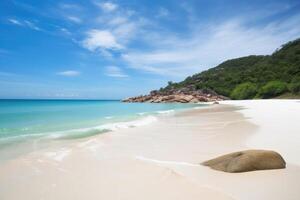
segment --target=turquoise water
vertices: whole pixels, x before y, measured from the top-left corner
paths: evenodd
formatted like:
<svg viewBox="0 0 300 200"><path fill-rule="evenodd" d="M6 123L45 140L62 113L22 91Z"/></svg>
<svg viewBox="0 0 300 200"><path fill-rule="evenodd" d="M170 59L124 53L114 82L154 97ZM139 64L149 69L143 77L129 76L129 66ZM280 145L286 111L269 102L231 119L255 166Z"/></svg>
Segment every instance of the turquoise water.
<svg viewBox="0 0 300 200"><path fill-rule="evenodd" d="M85 137L121 128L125 128L137 126L149 123L155 120L159 114L190 108L202 105L190 104L161 104L139 103L123 103L119 101L93 100L0 100L0 143L7 143L38 138L69 139Z"/></svg>

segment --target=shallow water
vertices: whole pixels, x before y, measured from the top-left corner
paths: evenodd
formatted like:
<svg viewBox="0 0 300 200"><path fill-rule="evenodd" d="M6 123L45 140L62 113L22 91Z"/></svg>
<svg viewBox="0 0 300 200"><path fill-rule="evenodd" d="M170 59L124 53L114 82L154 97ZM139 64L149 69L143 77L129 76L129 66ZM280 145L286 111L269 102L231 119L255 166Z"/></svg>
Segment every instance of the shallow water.
<svg viewBox="0 0 300 200"><path fill-rule="evenodd" d="M107 100L0 100L0 143L2 147L8 144L37 138L64 139L72 139L86 137L97 134L118 129L138 126L150 123L156 120L156 116L160 114L168 114L180 110L195 107L204 106L197 104L179 104L175 103L171 104L131 103L123 103L119 101Z"/></svg>

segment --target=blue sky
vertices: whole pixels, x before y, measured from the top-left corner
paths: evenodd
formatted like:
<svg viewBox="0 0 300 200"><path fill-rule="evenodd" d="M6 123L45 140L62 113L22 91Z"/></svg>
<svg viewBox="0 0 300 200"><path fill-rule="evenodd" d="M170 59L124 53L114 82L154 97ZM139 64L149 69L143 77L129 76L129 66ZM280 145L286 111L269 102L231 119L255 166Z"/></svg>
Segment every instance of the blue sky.
<svg viewBox="0 0 300 200"><path fill-rule="evenodd" d="M215 66L227 59L256 54L270 54L283 43L300 37L300 2L296 0L253 0L249 1L231 0L190 0L148 1L138 0L116 1L86 0L61 1L45 0L1 0L0 5L0 98L75 98L118 99L130 96L148 93L151 89L157 89L166 85L167 81L182 81L186 76L194 74Z"/></svg>

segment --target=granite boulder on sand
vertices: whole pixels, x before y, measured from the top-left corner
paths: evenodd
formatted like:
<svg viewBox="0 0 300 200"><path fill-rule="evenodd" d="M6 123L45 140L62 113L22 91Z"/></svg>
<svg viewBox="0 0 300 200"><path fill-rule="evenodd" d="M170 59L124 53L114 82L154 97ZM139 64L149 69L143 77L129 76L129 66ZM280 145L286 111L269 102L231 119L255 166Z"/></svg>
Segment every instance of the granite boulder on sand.
<svg viewBox="0 0 300 200"><path fill-rule="evenodd" d="M241 151L228 154L203 162L202 164L216 170L233 173L241 172L245 172L258 170L281 169L286 167L286 164L284 160L281 155L274 151L262 150L247 150L245 151Z"/></svg>

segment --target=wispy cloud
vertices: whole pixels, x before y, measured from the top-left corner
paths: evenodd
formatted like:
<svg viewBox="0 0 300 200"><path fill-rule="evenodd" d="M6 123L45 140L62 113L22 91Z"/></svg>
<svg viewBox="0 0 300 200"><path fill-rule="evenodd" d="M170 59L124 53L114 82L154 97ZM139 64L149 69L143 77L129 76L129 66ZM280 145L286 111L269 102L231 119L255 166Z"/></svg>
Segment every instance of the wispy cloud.
<svg viewBox="0 0 300 200"><path fill-rule="evenodd" d="M111 12L117 10L118 6L117 4L110 2L95 2L96 5L100 7L103 11L107 12Z"/></svg>
<svg viewBox="0 0 300 200"><path fill-rule="evenodd" d="M82 41L82 46L86 48L91 51L95 51L95 50L106 53L100 53L106 57L108 50L117 51L126 49L129 42L136 36L139 29L143 24L144 22L138 18L133 17L134 14L128 10L121 7L117 12L111 13L107 13L105 12L99 15L95 22L98 28L96 29L91 29L86 32L86 36ZM113 56L111 53L109 57Z"/></svg>
<svg viewBox="0 0 300 200"><path fill-rule="evenodd" d="M123 54L123 59L128 62L128 66L139 70L162 75L183 77L206 69L214 66L227 59L256 54L270 54L283 43L294 39L300 36L300 27L296 25L300 23L300 14L287 19L270 23L263 27L253 27L245 26L246 22L238 20L231 20L218 24L212 24L208 27L202 28L195 27L187 37L173 37L173 33L160 35L153 38L149 37L147 42L154 47L150 50L132 50Z"/></svg>
<svg viewBox="0 0 300 200"><path fill-rule="evenodd" d="M52 14L53 15L52 17L56 18L58 17L63 20L69 22L74 23L80 25L82 24L85 18L86 7L80 4L74 3L58 3L54 9L53 7Z"/></svg>
<svg viewBox="0 0 300 200"><path fill-rule="evenodd" d="M122 49L122 45L119 44L116 40L115 36L108 30L104 30L92 29L86 33L87 37L82 43L83 47L84 47L91 51L99 50L104 49Z"/></svg>
<svg viewBox="0 0 300 200"><path fill-rule="evenodd" d="M81 74L79 71L71 70L67 70L69 71L62 71L57 73L57 75L65 76L69 77L73 77L78 76Z"/></svg>
<svg viewBox="0 0 300 200"><path fill-rule="evenodd" d="M37 31L41 31L41 29L32 22L27 20L24 20L24 22L27 26L28 27L32 29Z"/></svg>
<svg viewBox="0 0 300 200"><path fill-rule="evenodd" d="M71 35L72 34L68 29L61 27L58 29L62 32L67 35Z"/></svg>
<svg viewBox="0 0 300 200"><path fill-rule="evenodd" d="M66 17L69 21L80 24L81 22L82 24L82 19L78 17L74 16L68 16Z"/></svg>
<svg viewBox="0 0 300 200"><path fill-rule="evenodd" d="M127 23L128 22L128 18L124 16L117 16L112 18L110 18L112 19L107 22L109 24L107 25L116 26Z"/></svg>
<svg viewBox="0 0 300 200"><path fill-rule="evenodd" d="M19 20L11 18L8 19L8 20L11 24L24 27L32 29L37 31L41 31L42 29L37 26L34 22L27 20Z"/></svg>
<svg viewBox="0 0 300 200"><path fill-rule="evenodd" d="M47 15L44 9L41 9L37 7L36 8L36 4L28 3L30 2L26 3L25 3L21 1L15 0L11 0L13 1L9 1L13 3L14 7L18 7L16 8L24 10L27 12L33 13L39 15L43 16Z"/></svg>
<svg viewBox="0 0 300 200"><path fill-rule="evenodd" d="M80 5L73 3L60 3L59 6L61 9L66 9L77 10L81 10L82 9Z"/></svg>
<svg viewBox="0 0 300 200"><path fill-rule="evenodd" d="M122 69L116 66L107 66L106 69L106 73L104 73L108 76L118 78L124 78L128 77L128 75L124 73Z"/></svg>
<svg viewBox="0 0 300 200"><path fill-rule="evenodd" d="M19 21L15 19L9 18L8 21L13 24L17 25L22 26L22 23Z"/></svg>
<svg viewBox="0 0 300 200"><path fill-rule="evenodd" d="M254 54L270 54L279 46L284 43L300 36L300 29L298 25L300 21L300 15L295 16L267 23L269 19L263 22L264 26L260 26L259 23L253 23L253 19L262 20L289 8L282 8L280 7L268 14L262 11L252 11L248 13L244 13L234 18L229 18L223 21L213 22L209 21L206 25L197 23L197 17L195 8L189 3L180 4L186 15L187 30L181 32L176 28L164 27L164 24L157 18L168 17L172 14L168 8L160 7L157 11L157 15L152 18L146 17L143 14L109 1L100 1L94 0L93 3L102 9L103 12L99 12L95 18L86 26L87 30L83 38L79 39L81 46L92 52L100 53L102 57L113 59L119 59L121 53L121 61L125 61L128 67L145 72L167 76L182 77L207 69L214 66L227 59ZM82 18L73 13L79 13L84 10L79 5L73 4L60 4L61 9L65 10L64 18L75 23L82 24ZM62 30L67 34L71 32Z"/></svg>

